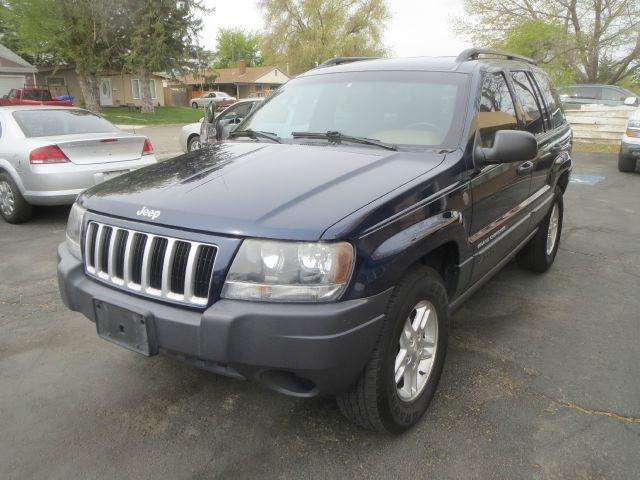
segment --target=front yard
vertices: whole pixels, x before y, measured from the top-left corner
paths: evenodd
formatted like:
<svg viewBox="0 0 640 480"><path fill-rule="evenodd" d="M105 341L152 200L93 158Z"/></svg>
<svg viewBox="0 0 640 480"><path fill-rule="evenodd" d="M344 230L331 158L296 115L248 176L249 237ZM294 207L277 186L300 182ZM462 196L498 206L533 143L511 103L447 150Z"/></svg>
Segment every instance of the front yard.
<svg viewBox="0 0 640 480"><path fill-rule="evenodd" d="M154 113L150 114L137 111L130 111L124 107L107 107L102 109L102 114L106 119L115 124L126 125L157 125L180 124L186 124L196 122L204 115L203 109L195 109L188 107L156 107Z"/></svg>

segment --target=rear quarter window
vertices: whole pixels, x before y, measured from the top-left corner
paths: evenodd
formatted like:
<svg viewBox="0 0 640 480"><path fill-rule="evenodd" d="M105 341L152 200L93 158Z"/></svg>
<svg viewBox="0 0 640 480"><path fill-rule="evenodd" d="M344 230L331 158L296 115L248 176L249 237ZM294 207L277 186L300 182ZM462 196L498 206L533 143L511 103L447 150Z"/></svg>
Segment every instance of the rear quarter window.
<svg viewBox="0 0 640 480"><path fill-rule="evenodd" d="M561 103L558 95L546 74L535 71L533 74L540 90L548 111L549 121L551 128L557 128L561 126L566 122L564 113L561 107Z"/></svg>
<svg viewBox="0 0 640 480"><path fill-rule="evenodd" d="M26 137L37 137L97 133L114 133L119 131L116 127L106 120L85 110L74 109L62 110L64 109L54 110L38 109L34 110L14 111L13 116Z"/></svg>

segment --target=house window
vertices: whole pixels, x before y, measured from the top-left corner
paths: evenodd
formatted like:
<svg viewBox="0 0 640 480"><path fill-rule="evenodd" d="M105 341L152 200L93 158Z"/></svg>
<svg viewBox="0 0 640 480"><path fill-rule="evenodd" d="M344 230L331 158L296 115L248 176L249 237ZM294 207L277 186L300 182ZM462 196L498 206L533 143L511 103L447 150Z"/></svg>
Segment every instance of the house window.
<svg viewBox="0 0 640 480"><path fill-rule="evenodd" d="M135 99L140 99L140 81L137 79L132 79L131 82L132 98Z"/></svg>
<svg viewBox="0 0 640 480"><path fill-rule="evenodd" d="M47 85L50 86L65 86L65 78L63 77L47 77Z"/></svg>
<svg viewBox="0 0 640 480"><path fill-rule="evenodd" d="M151 97L152 99L156 99L157 97L156 87L156 83L154 79L151 79L150 82Z"/></svg>

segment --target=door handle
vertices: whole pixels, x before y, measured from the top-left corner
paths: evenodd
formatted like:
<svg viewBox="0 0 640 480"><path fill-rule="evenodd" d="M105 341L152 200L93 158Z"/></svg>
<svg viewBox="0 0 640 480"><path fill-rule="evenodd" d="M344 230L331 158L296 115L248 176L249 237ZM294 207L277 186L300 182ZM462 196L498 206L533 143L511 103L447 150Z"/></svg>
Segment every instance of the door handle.
<svg viewBox="0 0 640 480"><path fill-rule="evenodd" d="M518 166L517 171L518 175L525 175L529 173L533 170L535 164L531 161L526 161Z"/></svg>

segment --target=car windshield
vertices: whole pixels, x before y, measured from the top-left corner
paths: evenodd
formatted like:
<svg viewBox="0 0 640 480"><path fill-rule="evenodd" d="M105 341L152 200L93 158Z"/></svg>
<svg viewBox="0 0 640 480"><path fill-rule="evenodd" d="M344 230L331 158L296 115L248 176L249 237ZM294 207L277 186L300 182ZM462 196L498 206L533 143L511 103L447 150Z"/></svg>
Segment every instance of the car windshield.
<svg viewBox="0 0 640 480"><path fill-rule="evenodd" d="M224 92L216 92L216 96L221 97L229 97L231 96Z"/></svg>
<svg viewBox="0 0 640 480"><path fill-rule="evenodd" d="M403 71L369 71L311 75L293 80L281 88L237 129L270 132L284 139L293 139L293 132L312 132L317 133L338 132L346 136L364 137L395 145L441 148L453 148L458 145L463 126L468 77L464 74L453 73Z"/></svg>
<svg viewBox="0 0 640 480"><path fill-rule="evenodd" d="M85 110L75 109L39 109L35 110L14 111L13 116L26 137L37 137L78 134L91 133L115 133L120 131L117 128L106 120Z"/></svg>

